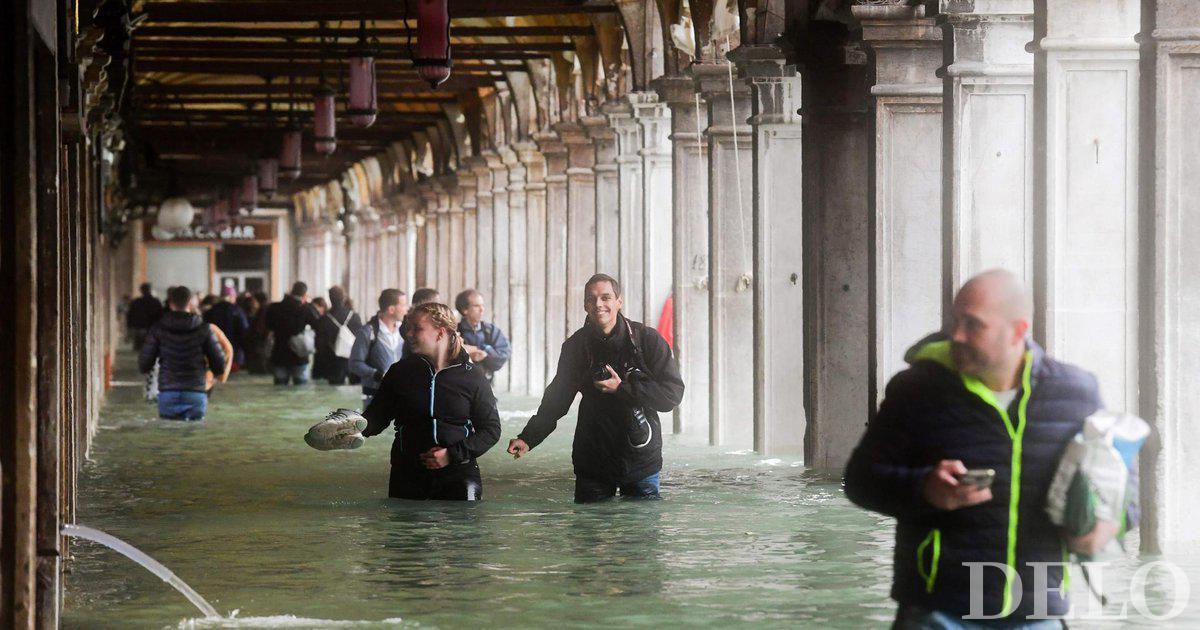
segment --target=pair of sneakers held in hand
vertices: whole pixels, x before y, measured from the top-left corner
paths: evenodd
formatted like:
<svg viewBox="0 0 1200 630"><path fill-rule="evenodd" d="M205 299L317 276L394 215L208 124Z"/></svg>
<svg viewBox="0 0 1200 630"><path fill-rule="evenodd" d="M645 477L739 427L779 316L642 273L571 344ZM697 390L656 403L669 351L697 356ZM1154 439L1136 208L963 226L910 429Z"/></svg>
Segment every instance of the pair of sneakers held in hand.
<svg viewBox="0 0 1200 630"><path fill-rule="evenodd" d="M339 408L329 413L325 420L311 427L304 437L305 442L315 449L324 451L356 449L362 446L365 440L361 433L368 425L368 421L355 409ZM470 424L459 425L438 419L434 421L432 429L435 444L445 447L457 444L474 432Z"/></svg>

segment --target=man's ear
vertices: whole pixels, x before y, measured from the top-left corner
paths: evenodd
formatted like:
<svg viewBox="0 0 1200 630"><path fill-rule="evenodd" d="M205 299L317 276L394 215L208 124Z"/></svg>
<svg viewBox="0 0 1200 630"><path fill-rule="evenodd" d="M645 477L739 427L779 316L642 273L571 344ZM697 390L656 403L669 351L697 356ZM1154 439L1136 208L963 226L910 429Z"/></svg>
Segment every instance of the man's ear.
<svg viewBox="0 0 1200 630"><path fill-rule="evenodd" d="M1026 338L1031 328L1031 323L1026 319L1022 318L1014 321L1013 324L1015 341L1021 341Z"/></svg>

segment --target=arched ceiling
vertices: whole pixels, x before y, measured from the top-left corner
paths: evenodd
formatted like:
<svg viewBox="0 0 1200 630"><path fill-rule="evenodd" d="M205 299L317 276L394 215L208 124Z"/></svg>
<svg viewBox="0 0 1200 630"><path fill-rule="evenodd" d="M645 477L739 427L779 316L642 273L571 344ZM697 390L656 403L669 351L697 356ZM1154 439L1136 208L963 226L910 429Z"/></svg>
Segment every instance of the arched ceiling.
<svg viewBox="0 0 1200 630"><path fill-rule="evenodd" d="M457 144L480 148L481 99L493 98L498 86L508 91L509 75L527 75L533 66L583 69L585 97L603 97L603 74L622 51L620 14L615 0L450 0L453 71L450 79L435 91L419 78L411 63L407 40L411 34L415 46L415 19L405 20L404 0L135 0L130 13L140 20L129 43L132 71L123 117L135 142L157 171L167 170L190 191L224 186L249 171L252 159L278 150L279 134L291 113L305 125L303 175L294 182L281 182L280 197L331 180L359 159L382 151L395 142L426 134L431 127L461 128L466 135ZM327 158L312 151L311 130L312 91L323 74L339 94L338 111L345 109L345 55L359 37L359 19L366 19L367 35L378 40L377 66L379 115L371 128L357 128L338 115L338 151ZM447 112L461 113L464 119L447 126ZM545 119L545 112L527 119Z"/></svg>

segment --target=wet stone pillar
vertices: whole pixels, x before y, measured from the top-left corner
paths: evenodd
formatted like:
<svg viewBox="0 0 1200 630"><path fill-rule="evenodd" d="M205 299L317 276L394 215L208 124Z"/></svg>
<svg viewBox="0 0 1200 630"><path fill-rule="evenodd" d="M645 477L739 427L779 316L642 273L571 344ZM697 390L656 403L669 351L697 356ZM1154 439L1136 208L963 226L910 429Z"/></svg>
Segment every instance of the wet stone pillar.
<svg viewBox="0 0 1200 630"><path fill-rule="evenodd" d="M643 312L642 319L648 326L657 327L666 301L672 290L673 243L672 238L673 216L673 184L671 170L672 162L668 137L671 127L670 110L655 92L635 92L628 95L634 114L634 119L640 127L641 147L637 153L641 160L643 225L642 250L642 276L641 280Z"/></svg>
<svg viewBox="0 0 1200 630"><path fill-rule="evenodd" d="M492 296L491 286L494 268L493 188L493 175L491 164L498 159L493 153L485 153L472 165L477 178L477 189L476 246L477 256L476 277L473 286L491 300Z"/></svg>
<svg viewBox="0 0 1200 630"><path fill-rule="evenodd" d="M1170 553L1200 546L1200 510L1195 499L1195 481L1200 475L1200 460L1187 454L1189 446L1200 444L1200 397L1195 396L1194 378L1200 371L1200 280L1195 273L1200 261L1200 185L1200 93L1200 71L1195 55L1200 48L1200 4L1187 0L1157 0L1155 26L1144 50L1153 70L1154 88L1144 120L1153 120L1155 176L1149 194L1143 196L1148 216L1153 216L1154 267L1152 288L1153 310L1142 317L1153 317L1153 350L1143 362L1143 382L1152 382L1153 401L1147 400L1141 407L1155 429L1141 457L1143 519L1141 529L1143 553Z"/></svg>
<svg viewBox="0 0 1200 630"><path fill-rule="evenodd" d="M454 288L451 282L452 270L459 266L459 252L455 250L451 235L451 197L457 184L453 175L438 177L436 189L438 196L438 242L439 246L438 257L438 286L443 292L445 300L453 300Z"/></svg>
<svg viewBox="0 0 1200 630"><path fill-rule="evenodd" d="M505 331L510 330L510 314L509 291L510 269L509 233L510 225L509 200L509 173L507 165L515 161L515 156L509 147L504 146L498 150L497 159L489 164L493 171L493 255L491 291L484 294L490 309L490 315L484 315ZM501 392L508 391L508 365L494 375L492 386L494 390Z"/></svg>
<svg viewBox="0 0 1200 630"><path fill-rule="evenodd" d="M750 124L753 130L754 329L754 450L767 455L802 454L806 424L803 379L804 318L803 139L799 108L801 104L801 80L793 66L785 65L783 52L776 46L742 46L729 54L752 91Z"/></svg>
<svg viewBox="0 0 1200 630"><path fill-rule="evenodd" d="M452 270L452 284L460 291L468 287L469 258L474 247L474 241L468 241L466 232L467 210L467 203L474 211L475 195L475 184L473 172L463 176L459 176L456 192L451 201L451 238L456 260Z"/></svg>
<svg viewBox="0 0 1200 630"><path fill-rule="evenodd" d="M548 383L556 371L562 343L566 340L567 316L566 288L567 284L567 173L568 153L565 145L556 133L538 133L534 137L544 158L546 170L545 181L546 190L545 279L545 360L546 364L545 379Z"/></svg>
<svg viewBox="0 0 1200 630"><path fill-rule="evenodd" d="M579 123L559 123L554 126L568 151L567 182L567 267L565 308L566 312L566 326L563 334L569 335L582 326L586 316L584 309L584 283L596 271L595 232L596 211L595 204L595 177L593 169L595 158L595 150L585 131L585 125L597 125L603 122L593 118Z"/></svg>
<svg viewBox="0 0 1200 630"><path fill-rule="evenodd" d="M519 143L516 147L519 159L526 172L526 213L527 331L523 341L514 345L514 352L524 352L527 356L527 387L530 395L540 395L546 386L546 282L547 274L546 251L547 217L546 212L546 163L534 143Z"/></svg>
<svg viewBox="0 0 1200 630"><path fill-rule="evenodd" d="M619 202L617 278L622 284L624 299L623 310L628 317L640 321L644 318L642 280L644 273L643 183L641 158L638 154L642 146L640 127L634 119L632 105L626 100L609 103L606 107L606 117L616 133L616 156Z"/></svg>
<svg viewBox="0 0 1200 630"><path fill-rule="evenodd" d="M594 168L596 193L596 271L610 274L620 279L619 266L620 248L619 244L620 232L620 195L617 158L617 139L615 131L608 124L587 126L587 132L595 147L595 164Z"/></svg>
<svg viewBox="0 0 1200 630"><path fill-rule="evenodd" d="M520 160L520 145L513 147L506 155L509 179L508 186L509 221L508 328L503 329L512 347L511 357L505 370L508 381L508 391L521 395L528 395L528 354L524 351L528 344L528 293L527 222L526 167Z"/></svg>
<svg viewBox="0 0 1200 630"><path fill-rule="evenodd" d="M674 415L675 432L709 436L709 393L708 196L707 184L708 156L707 139L703 132L707 127L708 111L702 100L698 99L693 78L680 76L663 76L653 83L663 102L671 109L672 211L673 216L672 249L672 290L674 298L674 351L685 386L685 395Z"/></svg>
<svg viewBox="0 0 1200 630"><path fill-rule="evenodd" d="M478 213L478 184L477 165L483 162L482 158L472 156L463 160L460 169L460 190L462 190L464 258L463 280L464 288L474 288L477 283L478 271L478 239L477 235Z"/></svg>
<svg viewBox="0 0 1200 630"><path fill-rule="evenodd" d="M944 79L944 192L947 243L945 301L952 301L953 291L973 275L997 266L1011 270L1031 285L1033 278L1033 54L1025 49L1033 39L1033 0L1005 0L972 4L943 0L939 20L945 42L944 67L938 72Z"/></svg>
<svg viewBox="0 0 1200 630"><path fill-rule="evenodd" d="M1140 409L1138 369L1141 301L1138 288L1142 244L1139 238L1139 47L1134 38L1141 28L1140 4L1123 0L1079 0L1067 3L1051 2L1035 14L1035 32L1045 35L1035 42L1035 84L1037 125L1035 203L1042 213L1035 228L1041 266L1035 276L1035 337L1043 340L1050 355L1096 373L1107 409L1136 413Z"/></svg>
<svg viewBox="0 0 1200 630"><path fill-rule="evenodd" d="M942 127L942 83L935 74L942 61L941 32L922 6L892 5L857 5L851 8L863 26L863 40L874 52L876 84L870 89L875 105L875 172L871 247L875 252L873 291L875 325L873 401L880 401L887 381L905 366L904 353L912 343L941 328L943 309Z"/></svg>
<svg viewBox="0 0 1200 630"><path fill-rule="evenodd" d="M736 78L730 83L731 63L693 64L692 71L709 112L708 138L709 148L709 247L711 264L709 273L711 350L710 358L710 439L714 444L739 448L753 448L754 391L753 331L753 161L751 128L746 122L751 114L749 86Z"/></svg>

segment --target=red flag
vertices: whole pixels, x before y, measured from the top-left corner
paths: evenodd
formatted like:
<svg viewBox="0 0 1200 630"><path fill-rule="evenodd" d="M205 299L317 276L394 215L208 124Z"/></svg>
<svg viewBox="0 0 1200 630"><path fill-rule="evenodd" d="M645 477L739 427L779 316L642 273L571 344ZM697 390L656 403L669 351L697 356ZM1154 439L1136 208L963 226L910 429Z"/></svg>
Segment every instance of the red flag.
<svg viewBox="0 0 1200 630"><path fill-rule="evenodd" d="M668 295L661 313L657 329L662 336L673 350L673 295Z"/></svg>

